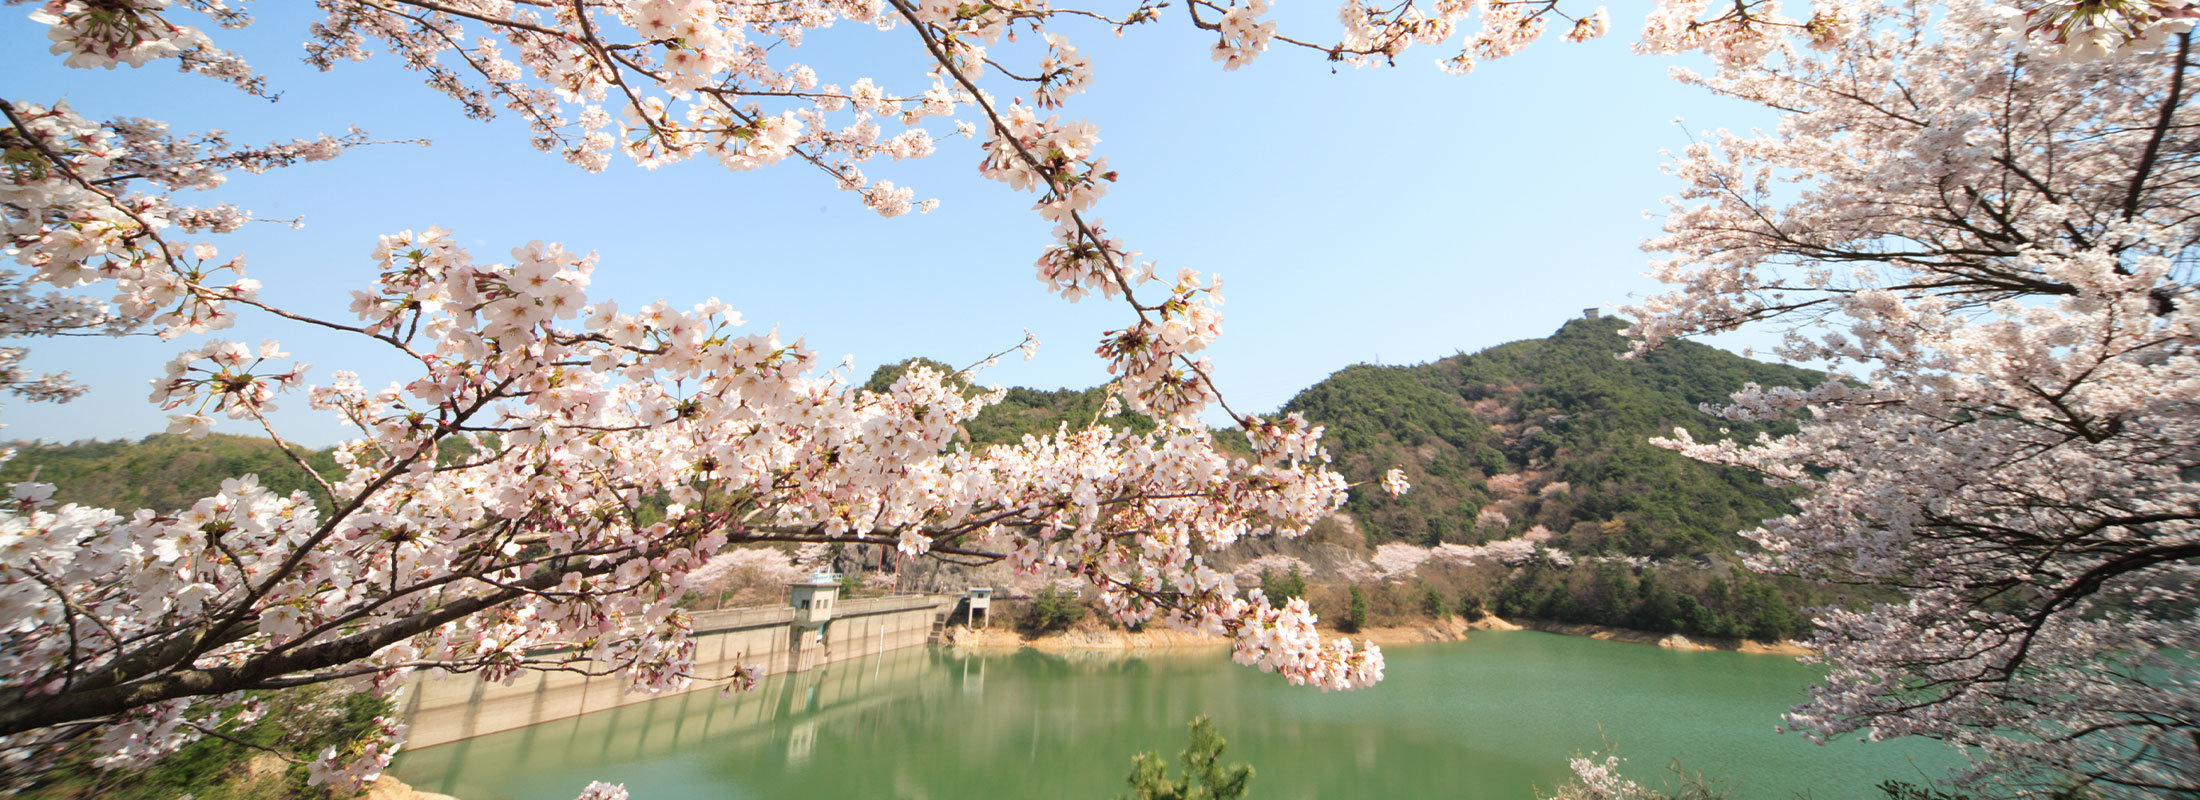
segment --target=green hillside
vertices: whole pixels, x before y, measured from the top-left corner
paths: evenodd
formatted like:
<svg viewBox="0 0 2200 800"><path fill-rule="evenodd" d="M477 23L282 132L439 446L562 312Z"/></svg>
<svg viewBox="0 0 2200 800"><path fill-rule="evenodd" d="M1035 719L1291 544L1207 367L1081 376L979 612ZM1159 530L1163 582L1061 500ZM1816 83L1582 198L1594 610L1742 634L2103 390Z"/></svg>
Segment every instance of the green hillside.
<svg viewBox="0 0 2200 800"><path fill-rule="evenodd" d="M14 442L18 456L0 468L0 486L30 479L35 472L38 482L57 484L54 500L123 510L150 508L165 512L181 509L219 491L223 479L248 474L258 474L261 485L282 494L303 489L324 502L308 476L269 439L216 433L194 441L178 435L158 434L136 441L83 441L67 444ZM337 475L329 450L309 452L306 459L325 476Z"/></svg>
<svg viewBox="0 0 2200 800"><path fill-rule="evenodd" d="M1693 342L1678 342L1634 360L1617 358L1627 347L1620 321L1575 319L1546 339L1520 341L1412 367L1354 365L1303 391L1284 406L1328 427L1328 443L1341 471L1353 482L1374 481L1393 464L1404 467L1415 489L1400 499L1380 492L1356 492L1348 507L1373 540L1432 544L1509 538L1539 524L1560 535L1557 541L1570 551L1669 557L1731 550L1737 542L1732 533L1785 511L1784 497L1745 471L1707 466L1650 445L1647 440L1683 426L1702 439L1716 437L1722 424L1739 438L1755 437L1758 427L1715 420L1697 407L1722 401L1746 384L1804 386L1821 378L1816 373L1755 361ZM1487 508L1504 515L1503 524L1477 518Z"/></svg>
<svg viewBox="0 0 2200 800"><path fill-rule="evenodd" d="M1723 425L1733 437L1754 438L1760 427L1717 420L1699 410L1700 404L1721 402L1746 384L1804 386L1819 380L1817 373L1756 361L1693 342L1678 342L1636 359L1618 358L1627 346L1619 319L1575 319L1546 339L1519 341L1418 366L1350 366L1299 393L1282 408L1327 427L1326 442L1341 472L1354 483L1371 483L1393 464L1404 467L1415 488L1401 499L1376 491L1356 491L1347 507L1372 542L1471 543L1514 537L1540 524L1558 535L1553 544L1583 555L1618 554L1666 558L1731 552L1741 543L1733 533L1786 511L1784 496L1746 471L1707 466L1650 445L1647 440L1684 426L1701 438L1717 437ZM1106 396L1103 388L1080 390L1009 389L1004 400L964 426L972 444L1015 442L1023 435L1051 433L1064 420L1074 427L1093 420ZM865 387L882 391L918 358L878 368ZM1126 415L1133 427L1148 428L1151 421ZM1225 433L1217 440L1229 445L1239 440Z"/></svg>

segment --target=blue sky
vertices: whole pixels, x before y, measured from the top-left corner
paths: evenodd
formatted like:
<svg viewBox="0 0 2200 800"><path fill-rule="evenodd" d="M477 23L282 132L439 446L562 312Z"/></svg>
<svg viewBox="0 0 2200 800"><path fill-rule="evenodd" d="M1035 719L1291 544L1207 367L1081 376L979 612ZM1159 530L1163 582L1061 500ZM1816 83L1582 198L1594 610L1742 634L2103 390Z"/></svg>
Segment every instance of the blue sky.
<svg viewBox="0 0 2200 800"><path fill-rule="evenodd" d="M1413 49L1393 69L1333 70L1318 54L1280 46L1242 70L1225 73L1174 8L1119 40L1102 27L1061 28L1095 63L1095 86L1061 111L1095 122L1120 181L1098 207L1110 230L1170 272L1183 266L1226 277L1225 334L1211 350L1227 400L1240 411L1270 411L1307 386L1353 362L1416 363L1547 333L1582 310L1653 292L1638 243L1657 229L1644 214L1678 186L1659 172L1661 150L1685 146L1689 130L1770 125L1764 114L1669 81L1671 59L1631 55L1626 47L1641 18L1621 13L1608 40L1573 46L1551 39L1461 78L1435 70L1444 49ZM984 381L1044 388L1092 386L1107 377L1091 347L1129 311L1094 299L1073 306L1049 295L1031 268L1052 227L1027 208L1035 198L977 176L978 143L948 136L934 158L866 168L943 203L935 213L882 220L805 165L734 174L707 162L646 171L621 162L593 176L531 148L517 119L474 122L386 55L322 74L300 63L306 5L258 3L253 28L209 33L266 72L283 99L271 104L168 69L66 70L46 51L42 28L17 15L0 21L0 98L46 104L64 96L86 117L149 116L188 130L222 127L244 142L338 133L355 123L379 138L430 138L436 144L357 149L336 161L236 177L212 195L271 218L305 217L301 230L269 222L211 241L245 257L275 303L344 320L348 293L373 277L369 254L379 234L439 225L452 230L486 263L535 238L601 254L590 296L632 308L662 297L684 305L715 295L742 312L752 327L805 337L828 364L852 354L858 382L877 365L921 354L960 364L1016 344L1027 327L1046 343L1036 361L1004 360ZM194 342L32 341L34 370L68 369L94 390L66 406L6 401L1 437L54 440L143 436L166 427L145 387L171 353ZM905 31L834 30L799 51L831 83L872 75L891 90L922 91L921 53ZM398 362L275 319L250 319L219 338L279 338L324 381L330 369L356 369L374 386L402 376ZM293 397L278 418L296 440L325 445L346 435ZM1316 40L1334 35L1334 7L1313 3L1278 9L1285 32Z"/></svg>

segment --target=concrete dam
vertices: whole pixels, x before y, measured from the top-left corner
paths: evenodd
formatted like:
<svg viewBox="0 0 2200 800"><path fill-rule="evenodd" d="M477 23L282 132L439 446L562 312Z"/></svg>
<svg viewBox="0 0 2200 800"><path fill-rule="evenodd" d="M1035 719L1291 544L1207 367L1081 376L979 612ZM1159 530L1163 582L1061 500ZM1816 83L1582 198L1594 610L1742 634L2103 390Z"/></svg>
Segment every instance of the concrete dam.
<svg viewBox="0 0 2200 800"><path fill-rule="evenodd" d="M695 675L706 677L731 674L737 666L754 665L764 676L809 670L820 666L928 644L943 613L955 607L960 596L898 596L841 600L824 588L798 584L789 606L694 612ZM420 671L410 677L398 711L411 728L407 748L422 748L697 691L716 691L720 684L699 679L683 692L627 693L625 680L616 676L590 676L567 672L524 672L510 685L482 680L476 675Z"/></svg>

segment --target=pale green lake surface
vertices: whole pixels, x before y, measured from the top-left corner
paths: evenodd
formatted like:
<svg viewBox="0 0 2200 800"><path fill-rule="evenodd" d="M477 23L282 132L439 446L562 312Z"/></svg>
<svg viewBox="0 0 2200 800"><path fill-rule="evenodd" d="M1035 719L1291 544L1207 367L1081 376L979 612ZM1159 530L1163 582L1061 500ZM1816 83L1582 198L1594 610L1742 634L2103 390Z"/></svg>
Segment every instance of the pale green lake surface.
<svg viewBox="0 0 2200 800"><path fill-rule="evenodd" d="M1108 798L1123 791L1133 753L1158 749L1174 764L1191 716L1209 714L1230 743L1224 760L1255 766L1251 798L1456 798L1524 800L1566 779L1568 757L1613 745L1628 759L1630 776L1663 780L1672 759L1717 779L1737 798L1878 798L1873 785L1888 778L1923 783L1957 762L1949 749L1928 741L1815 745L1795 734L1775 734L1780 712L1800 699L1819 671L1785 657L1676 650L1531 632L1486 632L1468 642L1387 647L1388 678L1374 689L1327 694L1229 663L1220 649L1060 655L1027 650L977 653L918 648L767 680L755 691L729 697L706 691L400 754L392 772L415 787L472 800L570 800L592 779L625 783L636 800L772 798Z"/></svg>

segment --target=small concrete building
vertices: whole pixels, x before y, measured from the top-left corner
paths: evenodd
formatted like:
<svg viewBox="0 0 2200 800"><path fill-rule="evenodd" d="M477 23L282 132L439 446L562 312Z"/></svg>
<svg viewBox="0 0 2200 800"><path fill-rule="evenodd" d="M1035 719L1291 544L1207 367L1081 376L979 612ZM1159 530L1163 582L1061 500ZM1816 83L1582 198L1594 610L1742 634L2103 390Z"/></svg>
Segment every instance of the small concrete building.
<svg viewBox="0 0 2200 800"><path fill-rule="evenodd" d="M832 611L841 585L839 575L823 571L812 574L803 580L790 584L790 602L794 609L794 625L805 628L821 628L832 619Z"/></svg>
<svg viewBox="0 0 2200 800"><path fill-rule="evenodd" d="M988 627L990 620L990 599L994 592L993 587L969 587L967 596L968 612L968 621L974 627ZM984 622L980 622L982 612Z"/></svg>
<svg viewBox="0 0 2200 800"><path fill-rule="evenodd" d="M830 660L828 628L834 617L841 583L838 574L820 571L790 585L789 601L793 612L789 627L789 671L800 672Z"/></svg>

